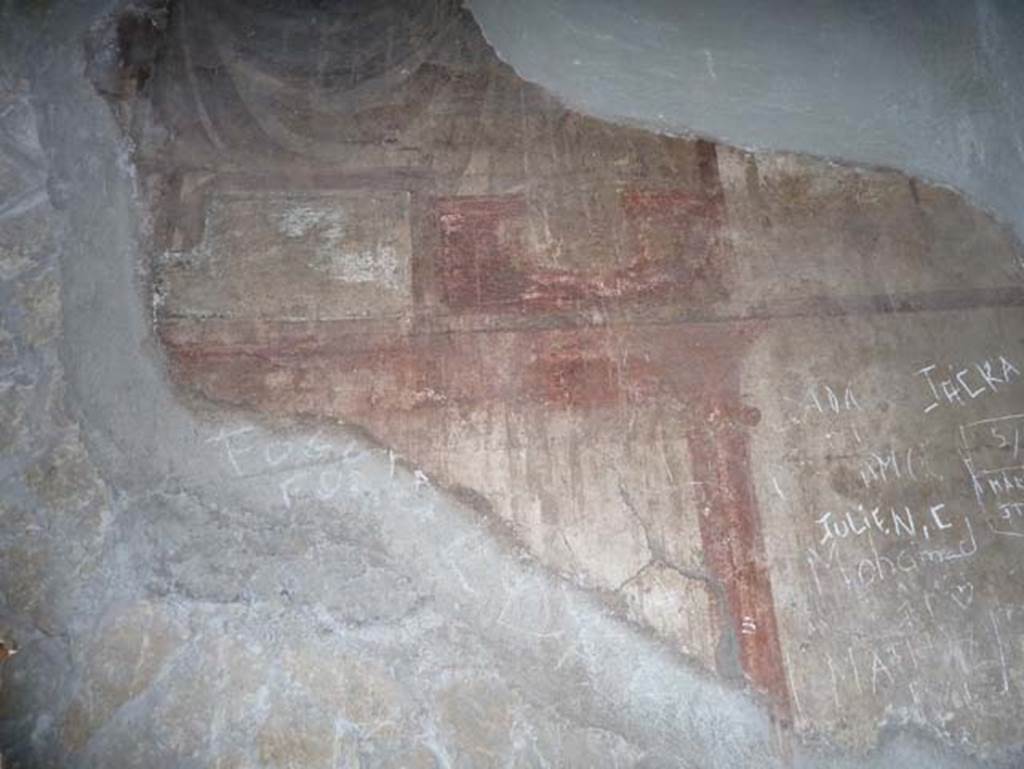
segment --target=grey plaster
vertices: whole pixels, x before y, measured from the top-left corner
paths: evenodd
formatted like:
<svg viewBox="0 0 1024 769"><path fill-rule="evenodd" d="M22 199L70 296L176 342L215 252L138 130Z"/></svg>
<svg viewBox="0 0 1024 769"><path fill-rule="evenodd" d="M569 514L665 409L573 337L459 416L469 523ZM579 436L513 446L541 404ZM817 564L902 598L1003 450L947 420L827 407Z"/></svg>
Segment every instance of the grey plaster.
<svg viewBox="0 0 1024 769"><path fill-rule="evenodd" d="M543 85L585 112L612 119L627 120L671 134L697 133L743 147L798 151L846 161L895 167L956 188L1024 233L1024 39L1024 6L1013 0L939 0L935 2L851 2L828 0L752 3L741 0L682 1L646 0L624 3L613 0L470 0L469 5L495 50L525 78Z"/></svg>

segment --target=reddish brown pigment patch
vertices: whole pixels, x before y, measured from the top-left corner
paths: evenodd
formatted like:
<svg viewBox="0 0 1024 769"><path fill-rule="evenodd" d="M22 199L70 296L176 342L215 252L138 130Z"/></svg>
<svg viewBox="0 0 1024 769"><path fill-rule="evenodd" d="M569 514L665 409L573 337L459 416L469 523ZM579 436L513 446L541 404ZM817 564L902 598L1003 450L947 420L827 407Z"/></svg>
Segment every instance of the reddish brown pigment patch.
<svg viewBox="0 0 1024 769"><path fill-rule="evenodd" d="M620 403L624 399L623 376L629 377L629 372L623 372L621 367L611 360L607 351L594 343L603 341L590 334L576 333L555 347L549 348L534 345L536 351L524 374L524 390L532 400L546 405L579 409L588 409Z"/></svg>
<svg viewBox="0 0 1024 769"><path fill-rule="evenodd" d="M521 225L525 212L525 203L521 195L506 196L447 198L437 202L442 236L439 268L441 272L445 304L454 309L482 308L488 305L509 303L521 297L524 287L523 277L516 264L522 263Z"/></svg>
<svg viewBox="0 0 1024 769"><path fill-rule="evenodd" d="M701 285L706 288L720 288L722 266L718 240L721 224L721 203L717 197L709 198L678 190L630 190L623 194L623 205L629 224L630 246L636 257L629 271L637 277L654 273L665 288L674 287L677 291L683 287Z"/></svg>
<svg viewBox="0 0 1024 769"><path fill-rule="evenodd" d="M720 297L724 294L725 253L721 242L722 204L720 195L673 189L646 190L630 188L622 192L620 201L627 223L626 246L631 260L623 267L592 271L537 267L537 257L527 252L522 243L528 208L521 195L447 198L437 201L441 228L440 271L445 303L455 310L479 310L504 304L513 309L541 312L571 304L616 300L655 300L661 302L682 298L701 301Z"/></svg>
<svg viewBox="0 0 1024 769"><path fill-rule="evenodd" d="M760 420L759 410L742 405L738 390L740 354L736 349L739 339L724 339L720 349L733 349L736 354L717 358L717 366L709 367L702 400L704 414L692 421L687 434L694 476L699 485L702 507L699 517L704 559L711 576L724 586L734 632L738 640L743 668L753 686L771 698L776 717L787 725L791 719L790 693L781 649L770 577L766 563L759 511L752 481L748 427Z"/></svg>
<svg viewBox="0 0 1024 769"><path fill-rule="evenodd" d="M386 414L404 414L412 410L455 406L473 410L489 410L503 404L532 404L572 408L587 412L598 408L640 403L660 392L659 384L672 379L669 368L628 353L620 347L626 337L611 339L607 329L491 331L483 333L405 335L396 333L353 332L348 322L304 324L288 323L244 323L210 319L198 323L186 320L161 324L161 339L173 357L180 378L217 400L239 403L295 413L294 403L309 401L311 413L328 413L365 422L370 427ZM683 344L677 336L672 343L677 347Z"/></svg>

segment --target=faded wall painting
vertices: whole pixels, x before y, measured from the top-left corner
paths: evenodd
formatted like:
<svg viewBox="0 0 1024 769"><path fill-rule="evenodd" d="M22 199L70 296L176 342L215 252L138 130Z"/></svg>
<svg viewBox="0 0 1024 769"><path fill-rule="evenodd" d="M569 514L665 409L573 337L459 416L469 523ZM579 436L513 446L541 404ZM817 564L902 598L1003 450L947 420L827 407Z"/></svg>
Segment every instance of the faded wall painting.
<svg viewBox="0 0 1024 769"><path fill-rule="evenodd" d="M701 139L664 136L579 115L502 64L467 14L448 3L411 4L406 14L305 15L250 11L241 21L232 1L177 3L156 60L126 63L126 81L109 85L122 96L144 78L146 98L118 101L119 118L135 138L140 182L149 203L154 329L181 395L199 408L226 403L268 416L337 421L359 427L388 454L462 500L554 573L598 596L616 616L656 638L687 664L757 693L782 727L860 747L871 745L883 723L908 723L968 744L1021 733L1024 517L1024 318L1020 245L1005 228L952 192L886 170L855 168L792 155L742 151ZM278 455L282 506L299 494L333 495L331 475L287 463L288 445ZM225 454L238 474L256 460L242 435L228 441Z"/></svg>

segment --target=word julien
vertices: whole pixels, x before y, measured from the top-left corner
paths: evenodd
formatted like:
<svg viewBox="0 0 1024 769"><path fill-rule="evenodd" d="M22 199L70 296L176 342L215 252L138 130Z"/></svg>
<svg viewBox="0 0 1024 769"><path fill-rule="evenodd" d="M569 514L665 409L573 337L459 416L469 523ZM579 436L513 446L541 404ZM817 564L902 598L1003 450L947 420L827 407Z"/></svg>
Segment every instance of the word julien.
<svg viewBox="0 0 1024 769"><path fill-rule="evenodd" d="M903 537L915 539L919 533L928 540L933 530L943 531L953 526L944 513L946 503L939 503L928 508L926 512L915 511L904 505L901 510L891 506L886 510L879 505L868 511L861 505L854 511L848 511L844 514L836 514L830 511L824 512L816 521L821 531L820 545L827 544L830 540L857 537L873 530L887 536Z"/></svg>

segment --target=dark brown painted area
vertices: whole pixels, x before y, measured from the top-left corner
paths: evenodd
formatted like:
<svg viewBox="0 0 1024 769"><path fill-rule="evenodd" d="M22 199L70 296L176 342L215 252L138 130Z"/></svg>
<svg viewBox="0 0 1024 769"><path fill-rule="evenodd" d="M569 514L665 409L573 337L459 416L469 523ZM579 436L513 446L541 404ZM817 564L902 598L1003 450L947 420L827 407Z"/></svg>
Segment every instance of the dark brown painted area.
<svg viewBox="0 0 1024 769"><path fill-rule="evenodd" d="M720 227L723 215L720 192L708 197L682 190L625 189L620 193L622 210L627 222L625 244L628 264L602 272L539 268L533 255L524 252L523 235L528 209L524 196L449 198L438 201L441 236L440 266L445 303L453 310L480 309L508 303L515 310L535 312L572 303L593 303L603 300L643 300L663 302L673 298L700 297L723 289Z"/></svg>
<svg viewBox="0 0 1024 769"><path fill-rule="evenodd" d="M522 298L526 283L525 277L517 267L522 261L522 245L516 229L525 213L525 202L521 196L502 197L456 198L439 201L438 211L441 233L440 269L442 276L444 302L453 309L483 308L488 305L514 302Z"/></svg>

